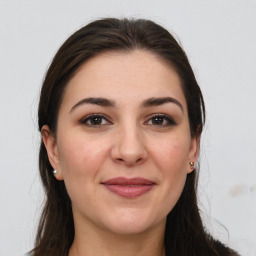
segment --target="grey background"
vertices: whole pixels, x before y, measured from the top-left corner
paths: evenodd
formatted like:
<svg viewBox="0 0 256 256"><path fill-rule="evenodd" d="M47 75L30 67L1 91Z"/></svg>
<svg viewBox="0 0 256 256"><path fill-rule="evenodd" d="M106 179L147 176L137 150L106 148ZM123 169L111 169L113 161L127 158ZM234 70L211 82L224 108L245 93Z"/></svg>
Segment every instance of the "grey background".
<svg viewBox="0 0 256 256"><path fill-rule="evenodd" d="M95 1L45 1L41 0L27 1L0 1L0 151L0 255L23 255L32 248L43 195L39 180L37 166L37 157L40 138L37 128L36 112L40 87L46 70L54 54L63 41L74 31L93 19L112 16L123 17L149 18L163 25L176 35L187 53L205 98L207 111L207 122L202 141L200 182L199 187L200 203L205 224L213 234L245 256L256 256L256 250L256 119L256 84L256 49L256 2L245 0L236 1L184 0L155 1L149 0Z"/></svg>

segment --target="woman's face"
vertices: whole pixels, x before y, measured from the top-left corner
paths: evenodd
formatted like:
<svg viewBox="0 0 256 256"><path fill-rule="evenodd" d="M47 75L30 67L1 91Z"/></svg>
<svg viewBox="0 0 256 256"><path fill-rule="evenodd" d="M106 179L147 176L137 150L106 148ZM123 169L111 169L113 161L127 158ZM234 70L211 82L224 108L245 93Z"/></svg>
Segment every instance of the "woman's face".
<svg viewBox="0 0 256 256"><path fill-rule="evenodd" d="M191 171L189 161L196 161L198 150L198 142L197 138L191 138L186 101L181 88L181 82L176 72L155 55L141 50L137 50L131 53L105 53L91 59L81 66L79 70L68 84L59 111L57 133L55 137L50 134L47 125L42 128L43 137L52 166L58 170L57 179L64 181L72 203L75 224L85 225L120 234L134 234L158 227L164 227L167 214L172 210L181 195L187 175Z"/></svg>

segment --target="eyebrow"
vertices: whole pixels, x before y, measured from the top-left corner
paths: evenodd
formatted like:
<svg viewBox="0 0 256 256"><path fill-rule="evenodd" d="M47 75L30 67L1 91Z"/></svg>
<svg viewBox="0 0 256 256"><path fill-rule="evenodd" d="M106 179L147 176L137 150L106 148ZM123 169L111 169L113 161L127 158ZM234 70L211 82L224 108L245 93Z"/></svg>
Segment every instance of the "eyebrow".
<svg viewBox="0 0 256 256"><path fill-rule="evenodd" d="M76 103L71 109L70 112L71 112L76 108L84 104L88 104L97 105L105 107L114 107L116 106L115 101L104 98L99 98L92 97L88 98L85 98ZM182 104L177 100L171 97L165 97L155 98L154 97L144 100L141 106L144 107L159 106L168 103L172 103L176 104L184 113L184 110Z"/></svg>
<svg viewBox="0 0 256 256"><path fill-rule="evenodd" d="M104 98L97 98L92 97L88 98L85 98L81 100L72 107L70 111L71 112L76 108L79 106L83 105L84 104L90 104L97 105L105 107L114 107L115 105L114 101Z"/></svg>
<svg viewBox="0 0 256 256"><path fill-rule="evenodd" d="M142 103L142 106L147 107L155 106L159 106L167 103L173 103L177 105L182 111L183 113L184 111L182 104L179 101L174 98L170 97L164 97L156 98L152 97L154 98L150 98L146 100Z"/></svg>

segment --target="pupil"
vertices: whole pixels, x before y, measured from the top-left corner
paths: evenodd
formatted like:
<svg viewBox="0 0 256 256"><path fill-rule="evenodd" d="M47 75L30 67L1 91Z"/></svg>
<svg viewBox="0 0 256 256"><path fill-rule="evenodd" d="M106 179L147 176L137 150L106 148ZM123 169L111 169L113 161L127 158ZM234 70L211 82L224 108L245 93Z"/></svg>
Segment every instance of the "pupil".
<svg viewBox="0 0 256 256"><path fill-rule="evenodd" d="M161 117L155 117L153 120L153 124L157 125L161 125L163 122L163 118Z"/></svg>
<svg viewBox="0 0 256 256"><path fill-rule="evenodd" d="M97 125L101 124L102 118L100 117L96 117L92 118L91 122L93 125Z"/></svg>

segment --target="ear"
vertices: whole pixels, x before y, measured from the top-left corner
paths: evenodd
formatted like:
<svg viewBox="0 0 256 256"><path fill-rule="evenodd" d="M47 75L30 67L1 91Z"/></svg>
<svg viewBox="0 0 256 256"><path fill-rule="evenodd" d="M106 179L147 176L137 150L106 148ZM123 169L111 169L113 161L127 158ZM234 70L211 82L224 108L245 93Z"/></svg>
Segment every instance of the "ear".
<svg viewBox="0 0 256 256"><path fill-rule="evenodd" d="M58 173L54 177L58 180L63 180L63 177L61 169L61 165L60 165L58 149L55 137L54 136L47 125L44 125L41 130L42 139L46 149L48 156L49 161L53 169L57 170Z"/></svg>
<svg viewBox="0 0 256 256"><path fill-rule="evenodd" d="M197 135L191 138L191 142L189 151L188 166L187 173L191 173L194 169L194 167L195 166L198 159L200 143L200 135ZM191 164L189 163L192 162L194 163L194 166L189 165Z"/></svg>

